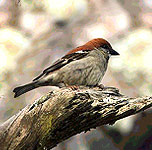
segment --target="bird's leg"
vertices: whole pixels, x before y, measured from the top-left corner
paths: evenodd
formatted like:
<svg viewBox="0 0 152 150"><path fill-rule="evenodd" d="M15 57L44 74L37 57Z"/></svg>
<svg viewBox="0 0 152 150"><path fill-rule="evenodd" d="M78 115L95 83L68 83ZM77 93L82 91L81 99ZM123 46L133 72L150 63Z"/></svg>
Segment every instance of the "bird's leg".
<svg viewBox="0 0 152 150"><path fill-rule="evenodd" d="M77 85L70 85L66 83L65 84L62 80L62 82L58 84L59 89L60 88L64 88L62 87L66 88L65 87L69 88L73 90L75 90L79 89L79 86Z"/></svg>
<svg viewBox="0 0 152 150"><path fill-rule="evenodd" d="M75 90L79 89L79 86L77 85L71 85L67 87L72 88L70 89Z"/></svg>
<svg viewBox="0 0 152 150"><path fill-rule="evenodd" d="M77 85L69 85L66 83L64 83L65 87L67 87L73 90L75 90L79 89L79 86Z"/></svg>

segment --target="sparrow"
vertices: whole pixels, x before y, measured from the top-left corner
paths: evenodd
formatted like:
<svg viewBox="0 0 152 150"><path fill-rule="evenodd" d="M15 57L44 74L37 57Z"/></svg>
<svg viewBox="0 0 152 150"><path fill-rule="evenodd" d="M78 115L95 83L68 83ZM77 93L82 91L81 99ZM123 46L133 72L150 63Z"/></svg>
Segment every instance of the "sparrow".
<svg viewBox="0 0 152 150"><path fill-rule="evenodd" d="M111 55L119 55L119 53L115 51L112 47L109 42L102 38L97 38L90 41L83 45L69 51L66 55L59 59L55 62L49 67L44 70L38 77L34 78L32 82L15 88L13 91L15 93L14 98L15 98L29 91L42 86L56 86L60 87L69 86L98 86L100 83L107 69L108 61Z"/></svg>

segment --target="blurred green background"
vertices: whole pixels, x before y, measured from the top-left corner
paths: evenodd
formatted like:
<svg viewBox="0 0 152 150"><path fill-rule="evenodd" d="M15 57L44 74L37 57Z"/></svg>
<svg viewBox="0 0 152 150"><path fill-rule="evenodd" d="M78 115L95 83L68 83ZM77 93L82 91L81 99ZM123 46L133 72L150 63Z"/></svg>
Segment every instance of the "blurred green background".
<svg viewBox="0 0 152 150"><path fill-rule="evenodd" d="M152 92L152 0L0 0L0 123L2 123L10 117L42 95L54 89L54 87L45 87L34 90L14 100L12 91L15 86L29 82L45 68L51 64L57 59L66 54L68 50L83 44L88 41L94 38L105 38L111 43L114 49L120 53L120 57L115 57L111 58L107 72L102 82L105 86L114 86L120 89L121 93L131 97L146 96L150 96ZM152 150L152 111L150 108L149 110L134 116L118 121L114 126L103 126L89 132L79 134L60 144L52 150L129 150Z"/></svg>

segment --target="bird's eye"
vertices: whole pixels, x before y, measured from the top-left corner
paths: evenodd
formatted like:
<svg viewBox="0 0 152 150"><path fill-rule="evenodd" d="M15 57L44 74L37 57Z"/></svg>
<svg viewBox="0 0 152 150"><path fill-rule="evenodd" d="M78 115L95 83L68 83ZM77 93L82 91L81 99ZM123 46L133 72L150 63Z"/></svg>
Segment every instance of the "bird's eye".
<svg viewBox="0 0 152 150"><path fill-rule="evenodd" d="M107 49L108 49L108 46L107 45L103 45L100 47Z"/></svg>

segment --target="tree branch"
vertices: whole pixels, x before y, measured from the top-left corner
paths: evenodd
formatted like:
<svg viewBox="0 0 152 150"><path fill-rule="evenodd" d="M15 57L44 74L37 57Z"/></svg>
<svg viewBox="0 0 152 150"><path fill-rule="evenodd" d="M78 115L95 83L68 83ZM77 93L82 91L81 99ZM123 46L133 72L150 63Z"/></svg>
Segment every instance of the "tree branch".
<svg viewBox="0 0 152 150"><path fill-rule="evenodd" d="M5 122L0 126L0 145L1 149L6 150L4 149L10 150L14 149L16 150L29 149L27 150L40 149L49 149L55 147L59 143L79 133L84 132L102 125L110 124L114 124L118 120L131 115L135 114L148 108L152 106L152 97L132 98L127 97L119 93L118 89L110 87L104 87L104 90L97 87L93 88L83 87L78 88L80 89L73 90L69 88L64 88L57 90L51 92L37 100L31 105L27 106L18 113Z"/></svg>

